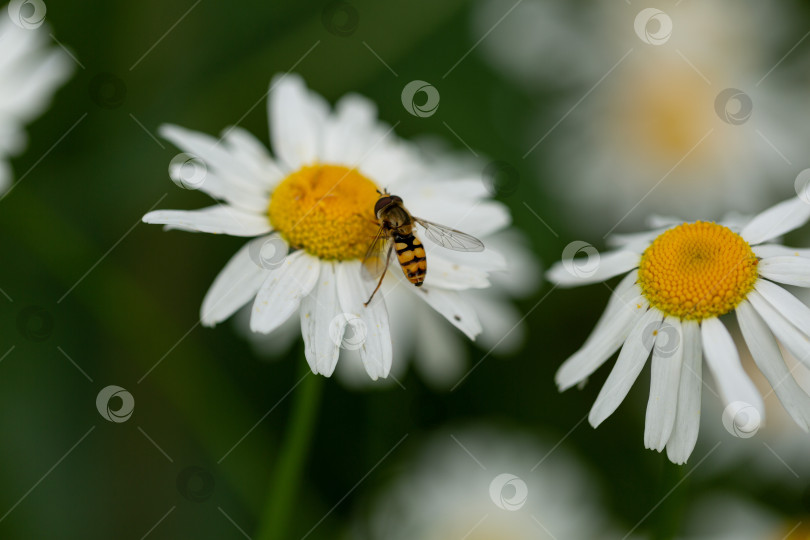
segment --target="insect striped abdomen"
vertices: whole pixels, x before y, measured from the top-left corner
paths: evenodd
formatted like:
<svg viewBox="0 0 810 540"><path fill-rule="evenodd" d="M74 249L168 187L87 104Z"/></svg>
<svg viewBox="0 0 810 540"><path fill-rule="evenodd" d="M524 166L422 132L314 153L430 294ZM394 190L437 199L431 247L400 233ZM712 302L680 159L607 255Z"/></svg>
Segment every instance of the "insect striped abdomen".
<svg viewBox="0 0 810 540"><path fill-rule="evenodd" d="M425 278L426 272L426 255L423 247L421 241L412 234L406 235L394 235L395 247L400 265L407 279L416 286L421 286Z"/></svg>

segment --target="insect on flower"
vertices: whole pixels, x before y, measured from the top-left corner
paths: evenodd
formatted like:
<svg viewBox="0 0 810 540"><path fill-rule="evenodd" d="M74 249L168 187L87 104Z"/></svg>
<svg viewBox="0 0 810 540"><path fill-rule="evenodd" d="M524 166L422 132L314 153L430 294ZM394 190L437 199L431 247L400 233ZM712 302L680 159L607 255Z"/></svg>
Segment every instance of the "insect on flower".
<svg viewBox="0 0 810 540"><path fill-rule="evenodd" d="M379 228L363 260L362 271L364 278L371 280L379 280L373 292L364 305L368 306L381 285L386 273L393 251L396 250L398 261L407 279L417 287L421 287L426 277L427 267L426 254L422 243L414 233L414 225L419 224L424 228L425 234L431 241L447 249L464 252L479 252L484 250L484 245L479 239L457 230L412 216L405 207L401 198L384 190L375 204L374 212L379 224Z"/></svg>

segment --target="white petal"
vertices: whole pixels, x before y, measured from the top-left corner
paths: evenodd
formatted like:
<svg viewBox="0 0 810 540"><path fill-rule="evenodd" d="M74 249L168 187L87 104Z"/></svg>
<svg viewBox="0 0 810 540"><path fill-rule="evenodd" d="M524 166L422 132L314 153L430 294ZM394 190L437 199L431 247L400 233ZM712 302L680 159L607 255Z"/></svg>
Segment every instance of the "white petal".
<svg viewBox="0 0 810 540"><path fill-rule="evenodd" d="M493 286L499 291L513 297L523 298L537 290L542 279L542 265L536 258L528 244L527 238L515 229L508 229L500 233L483 239L484 243L490 247L481 253L482 257L476 259L472 265L486 271L493 272L482 265L494 259L494 255L509 261L508 268L504 263L504 266L491 268L504 271L490 274L490 280Z"/></svg>
<svg viewBox="0 0 810 540"><path fill-rule="evenodd" d="M780 256L789 256L810 258L810 249L804 249L785 246L777 244L763 244L752 247L753 252L760 258L764 259L766 258Z"/></svg>
<svg viewBox="0 0 810 540"><path fill-rule="evenodd" d="M0 157L0 194L4 193L8 187L11 183L12 173L11 168L7 162Z"/></svg>
<svg viewBox="0 0 810 540"><path fill-rule="evenodd" d="M759 262L758 269L761 276L781 283L803 287L810 287L810 259L792 256L777 256L763 259Z"/></svg>
<svg viewBox="0 0 810 540"><path fill-rule="evenodd" d="M711 318L701 321L701 335L704 354L708 366L717 384L724 406L737 402L741 402L756 409L760 413L760 418L764 418L764 405L762 399L755 386L742 367L737 349L731 336L722 322L716 318Z"/></svg>
<svg viewBox="0 0 810 540"><path fill-rule="evenodd" d="M555 380L561 392L577 384L589 376L598 368L627 340L639 319L644 315L648 307L647 301L640 294L639 288L634 285L619 294L614 293L607 311L611 312L610 318L603 316L592 333L581 348L564 362L556 374Z"/></svg>
<svg viewBox="0 0 810 540"><path fill-rule="evenodd" d="M258 292L253 305L253 312L251 318L251 330L255 332L269 333L286 321L299 307L301 300L310 293L318 280L321 264L319 260L306 254L301 250L288 256L279 267L272 270Z"/></svg>
<svg viewBox="0 0 810 540"><path fill-rule="evenodd" d="M810 308L789 292L780 286L769 281L760 279L756 283L755 288L785 319L795 326L806 335L810 337Z"/></svg>
<svg viewBox="0 0 810 540"><path fill-rule="evenodd" d="M0 116L12 116L15 120L25 122L41 114L47 107L54 92L68 77L74 69L72 62L62 50L41 51L27 51L27 57L20 58L19 62L0 71L3 83L0 87ZM5 54L10 42L18 38L6 35L0 37L3 44L3 54Z"/></svg>
<svg viewBox="0 0 810 540"><path fill-rule="evenodd" d="M222 134L223 141L233 154L235 160L252 173L251 179L255 178L266 190L273 187L284 178L284 174L273 159L265 146L249 132L239 127L232 126L225 129Z"/></svg>
<svg viewBox="0 0 810 540"><path fill-rule="evenodd" d="M795 358L810 367L810 339L779 313L777 309L758 292L755 290L748 294L748 299L753 306L777 338Z"/></svg>
<svg viewBox="0 0 810 540"><path fill-rule="evenodd" d="M659 235L666 231L666 228L662 228L651 231L647 231L639 233L623 234L615 234L608 237L606 241L607 245L614 248L622 248L622 251L641 252Z"/></svg>
<svg viewBox="0 0 810 540"><path fill-rule="evenodd" d="M357 166L381 138L387 130L380 131L380 127L377 123L377 110L376 105L365 97L354 94L350 94L340 98L335 107L335 112L327 126L325 133L322 160L326 162L337 163L353 166Z"/></svg>
<svg viewBox="0 0 810 540"><path fill-rule="evenodd" d="M360 357L359 351L351 348L342 348L334 375L346 388L381 391L398 387L397 383L408 369L410 361L414 358L413 352L417 339L415 339L415 325L423 314L415 315L423 310L432 315L429 309L402 287L392 286L398 283L396 279L386 279L378 294L385 293L383 297L388 311L392 346L392 357L398 360L392 364L388 378L372 380L369 376Z"/></svg>
<svg viewBox="0 0 810 540"><path fill-rule="evenodd" d="M683 218L672 216L665 216L657 214L651 214L646 220L647 225L653 228L667 228L671 227L676 226L685 222Z"/></svg>
<svg viewBox="0 0 810 540"><path fill-rule="evenodd" d="M498 293L487 291L471 292L466 297L479 317L482 327L482 333L475 338L481 347L496 354L508 354L516 352L525 342L527 331L522 312L512 303Z"/></svg>
<svg viewBox="0 0 810 540"><path fill-rule="evenodd" d="M225 205L219 205L196 210L158 210L150 212L142 218L144 223L155 224L166 224L165 230L177 229L194 232L200 232L248 237L261 235L270 232L271 226L268 217L250 213Z"/></svg>
<svg viewBox="0 0 810 540"><path fill-rule="evenodd" d="M322 262L318 282L310 294L302 299L300 309L301 332L305 345L305 356L313 372L321 374L328 377L332 375L338 360L343 335L348 321L342 315L337 295L337 279L334 262Z"/></svg>
<svg viewBox="0 0 810 540"><path fill-rule="evenodd" d="M787 367L774 337L761 318L747 300L743 301L736 309L739 324L748 347L758 367L768 380L785 408L797 424L806 432L810 427L810 397L799 386Z"/></svg>
<svg viewBox="0 0 810 540"><path fill-rule="evenodd" d="M447 251L439 247L427 252L427 261L428 267L424 285L430 287L438 287L450 290L463 290L473 288L477 289L486 288L490 286L486 272L472 266L461 265L448 261L438 251Z"/></svg>
<svg viewBox="0 0 810 540"><path fill-rule="evenodd" d="M197 159L191 161L185 159L170 162L169 172L172 179L181 186L186 185L232 204L242 209L256 213L267 209L269 176L273 174L272 168L260 174L246 165L249 161L237 150L232 148L233 142L232 138L227 144L209 135L173 125L162 125L159 131L160 135L170 141L183 151ZM188 167L194 167L188 172Z"/></svg>
<svg viewBox="0 0 810 540"><path fill-rule="evenodd" d="M646 448L662 451L670 438L676 417L680 377L682 369L683 339L680 321L676 318L666 317L658 330L652 356L650 392L646 414L644 439Z"/></svg>
<svg viewBox="0 0 810 540"><path fill-rule="evenodd" d="M511 271L514 264L512 258L507 264L505 255L499 250L489 245L491 239L482 239L485 243L485 249L481 252L461 252L449 250L440 247L433 244L423 244L427 252L434 254L451 263L473 267L485 272L498 272L507 270ZM491 242L499 248L502 247L495 242Z"/></svg>
<svg viewBox="0 0 810 540"><path fill-rule="evenodd" d="M418 288L404 282L401 286L406 287L415 295L423 300L452 324L464 333L472 340L481 332L481 324L475 311L459 292L424 286Z"/></svg>
<svg viewBox="0 0 810 540"><path fill-rule="evenodd" d="M623 304L627 303L635 297L641 295L640 287L636 287L632 297L625 296L626 291L636 285L638 278L638 272L634 270L628 273L618 284L610 296L605 310L595 326L588 340L592 338L602 326L616 315Z"/></svg>
<svg viewBox="0 0 810 540"><path fill-rule="evenodd" d="M810 205L797 197L781 202L759 214L747 225L743 228L740 234L748 243L753 245L762 243L791 231L803 225L810 217Z"/></svg>
<svg viewBox="0 0 810 540"><path fill-rule="evenodd" d="M548 280L557 284L562 287L569 287L601 282L634 269L638 267L640 260L640 254L629 251L614 251L601 254L590 254L586 257L569 259L555 263L546 275Z"/></svg>
<svg viewBox="0 0 810 540"><path fill-rule="evenodd" d="M506 207L502 203L495 201L477 201L469 198L439 199L434 197L424 198L418 193L414 195L405 190L400 189L398 194L403 198L406 204L415 217L438 223L453 228L480 238L490 235L502 229L511 223L511 215ZM421 233L421 228L417 226L417 234Z"/></svg>
<svg viewBox="0 0 810 540"><path fill-rule="evenodd" d="M682 321L681 326L683 341L682 367L678 392L676 420L670 437L667 443L667 456L673 463L682 464L686 462L694 449L698 436L700 421L702 375L702 351L700 329L699 324L695 321Z"/></svg>
<svg viewBox="0 0 810 540"><path fill-rule="evenodd" d="M320 96L308 90L302 78L293 74L284 74L273 78L268 102L270 121L272 146L276 156L282 160L289 171L296 170L305 165L317 162L322 152L323 134L329 112L328 104Z"/></svg>
<svg viewBox="0 0 810 540"><path fill-rule="evenodd" d="M365 331L365 339L358 344L361 359L370 377L374 380L387 377L391 369L392 357L392 343L387 310L381 294L376 294L368 306L363 305L369 296L361 277L361 270L359 261L351 263L340 263L337 268L338 297L341 309L348 319L361 321L355 329L355 333Z"/></svg>
<svg viewBox="0 0 810 540"><path fill-rule="evenodd" d="M425 380L432 387L436 389L447 389L462 378L466 366L467 354L460 335L456 332L434 312L429 311L424 315L419 316L415 322L417 326L416 331L414 358L414 363Z"/></svg>
<svg viewBox="0 0 810 540"><path fill-rule="evenodd" d="M649 309L643 316L639 318L630 333L622 348L616 363L600 392L589 414L589 422L595 428L614 412L624 399L643 368L650 354L653 338L653 330L657 329L664 315L656 309Z"/></svg>
<svg viewBox="0 0 810 540"><path fill-rule="evenodd" d="M204 299L201 308L201 321L204 326L213 326L226 319L255 296L259 288L271 271L261 267L250 254L256 252L267 239L277 235L272 235L252 240L244 245L229 261L213 282Z"/></svg>

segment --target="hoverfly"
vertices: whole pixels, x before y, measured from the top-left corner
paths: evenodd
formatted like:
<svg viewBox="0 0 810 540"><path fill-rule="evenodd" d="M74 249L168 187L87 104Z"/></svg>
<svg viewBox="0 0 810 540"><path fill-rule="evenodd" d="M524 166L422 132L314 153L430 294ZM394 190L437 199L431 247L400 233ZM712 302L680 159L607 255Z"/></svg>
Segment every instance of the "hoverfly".
<svg viewBox="0 0 810 540"><path fill-rule="evenodd" d="M419 224L424 230L425 236L435 243L447 249L463 252L478 252L484 250L484 245L479 239L454 229L412 216L404 206L401 197L388 193L386 189L380 196L375 205L374 212L380 226L374 240L369 247L362 263L364 276L373 280L379 278L377 285L365 305L369 304L380 287L385 276L392 254L396 250L398 261L406 278L417 287L422 286L426 275L427 267L426 254L422 243L414 233L415 224Z"/></svg>

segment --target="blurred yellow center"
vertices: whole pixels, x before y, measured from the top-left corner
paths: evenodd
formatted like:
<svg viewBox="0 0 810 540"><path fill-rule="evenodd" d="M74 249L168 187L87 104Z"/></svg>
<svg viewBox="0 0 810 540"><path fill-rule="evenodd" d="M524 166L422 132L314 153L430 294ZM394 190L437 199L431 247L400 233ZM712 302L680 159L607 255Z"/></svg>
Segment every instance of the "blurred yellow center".
<svg viewBox="0 0 810 540"><path fill-rule="evenodd" d="M776 534L772 537L774 540L778 539L783 540L806 540L810 539L810 525L800 522L797 524L791 524L784 527Z"/></svg>
<svg viewBox="0 0 810 540"><path fill-rule="evenodd" d="M359 259L364 255L377 230L373 209L378 198L377 185L354 169L335 165L310 165L302 168L286 177L272 193L268 210L268 215L272 225L293 248L301 249L322 259L335 260Z"/></svg>
<svg viewBox="0 0 810 540"><path fill-rule="evenodd" d="M684 319L700 320L721 315L733 310L753 288L758 275L757 269L758 259L744 239L721 224L698 222L680 225L659 235L645 251L642 256L639 271L639 284L643 294L653 306L668 315Z"/></svg>

